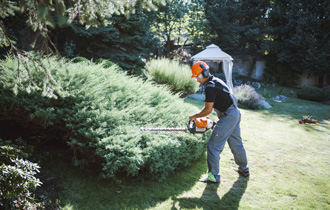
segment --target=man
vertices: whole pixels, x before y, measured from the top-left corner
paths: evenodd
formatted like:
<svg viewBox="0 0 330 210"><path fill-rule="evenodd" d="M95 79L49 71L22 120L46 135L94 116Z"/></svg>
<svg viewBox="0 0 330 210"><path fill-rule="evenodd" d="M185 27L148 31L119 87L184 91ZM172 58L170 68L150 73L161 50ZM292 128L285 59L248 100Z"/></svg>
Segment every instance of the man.
<svg viewBox="0 0 330 210"><path fill-rule="evenodd" d="M198 180L202 182L220 183L220 177L219 173L220 169L219 165L220 163L220 155L225 145L226 141L228 141L229 146L234 156L235 162L238 166L237 172L244 177L249 177L249 168L247 165L247 161L246 152L241 138L240 127L241 115L237 105L237 101L233 94L231 94L228 87L221 79L217 78L210 74L208 65L205 62L199 61L192 65L192 78L196 78L197 82L205 86L205 106L198 112L189 116L189 120L192 121L200 117L204 117L208 115L212 112L212 108L216 112L219 119L216 124L213 130L207 146L207 147L208 178Z"/></svg>

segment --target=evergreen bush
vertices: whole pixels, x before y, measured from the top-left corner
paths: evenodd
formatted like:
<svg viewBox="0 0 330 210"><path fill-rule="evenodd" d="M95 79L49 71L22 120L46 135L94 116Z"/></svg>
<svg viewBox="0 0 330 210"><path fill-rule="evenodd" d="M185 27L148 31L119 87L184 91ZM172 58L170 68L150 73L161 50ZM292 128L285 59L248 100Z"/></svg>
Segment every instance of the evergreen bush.
<svg viewBox="0 0 330 210"><path fill-rule="evenodd" d="M299 98L314 101L320 102L323 101L324 97L323 91L319 88L311 86L306 86L308 87L304 87L297 92L298 99Z"/></svg>
<svg viewBox="0 0 330 210"><path fill-rule="evenodd" d="M66 143L72 150L74 163L82 167L96 166L102 170L103 177L119 177L128 175L135 176L147 176L160 181L177 168L186 166L193 160L197 159L203 152L207 135L195 136L187 133L155 132L141 132L139 127L154 127L185 126L187 116L197 110L186 104L176 95L171 94L167 87L163 86L157 87L150 82L126 75L118 70L118 66L114 65L106 69L100 64L94 64L90 62L63 63L51 57L44 63L53 73L57 81L68 94L65 98L59 96L57 100L43 97L36 91L29 94L20 91L18 95L14 95L11 90L17 62L12 58L8 58L0 63L0 71L4 76L0 78L0 119L9 121L25 129L26 135L35 136L41 136L49 141L57 144Z"/></svg>
<svg viewBox="0 0 330 210"><path fill-rule="evenodd" d="M241 84L243 85L237 86L234 89L234 94L236 97L238 101L238 103L248 107L248 108L253 109L259 109L261 105L265 100L259 93L257 93L255 89L251 86L246 84Z"/></svg>
<svg viewBox="0 0 330 210"><path fill-rule="evenodd" d="M173 92L181 92L185 94L193 93L197 91L199 87L198 83L195 80L191 79L191 68L187 65L181 64L177 61L170 60L166 58L162 58L156 59L150 61L147 65L147 70L145 73L148 78L160 84L167 84Z"/></svg>

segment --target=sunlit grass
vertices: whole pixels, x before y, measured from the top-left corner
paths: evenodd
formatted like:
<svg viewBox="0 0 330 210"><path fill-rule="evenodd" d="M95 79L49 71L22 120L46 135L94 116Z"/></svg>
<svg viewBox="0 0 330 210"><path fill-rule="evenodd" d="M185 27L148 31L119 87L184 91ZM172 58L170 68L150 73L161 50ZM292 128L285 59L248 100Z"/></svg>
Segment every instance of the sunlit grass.
<svg viewBox="0 0 330 210"><path fill-rule="evenodd" d="M253 110L241 109L242 115L241 130L248 157L251 175L249 179L241 178L233 171L236 167L230 150L227 145L221 156L221 185L209 185L196 181L206 175L207 169L205 156L187 168L172 174L167 180L161 182L130 180L124 180L121 184L114 181L97 180L91 175L66 167L57 170L68 172L63 183L65 189L61 195L61 199L64 209L211 209L330 209L330 174L329 170L330 158L330 106L319 103L292 98L288 98L280 102L272 102L273 108L266 110ZM309 113L321 123L318 125L306 125L298 123L302 115ZM202 107L203 103L188 99L183 106L195 106L197 110ZM210 117L215 118L215 114Z"/></svg>

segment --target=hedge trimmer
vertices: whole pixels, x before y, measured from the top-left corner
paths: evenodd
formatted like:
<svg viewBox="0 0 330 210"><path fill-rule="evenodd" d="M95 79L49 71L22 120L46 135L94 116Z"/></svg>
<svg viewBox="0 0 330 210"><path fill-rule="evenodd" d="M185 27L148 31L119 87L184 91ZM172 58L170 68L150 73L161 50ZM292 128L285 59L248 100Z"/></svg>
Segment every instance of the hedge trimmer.
<svg viewBox="0 0 330 210"><path fill-rule="evenodd" d="M197 118L196 120L192 121L188 121L187 126L188 127L181 127L163 128L148 128L140 127L141 131L186 131L184 132L188 131L191 133L195 134L196 133L203 133L210 129L213 129L216 123L212 120L206 117L202 117L204 118Z"/></svg>

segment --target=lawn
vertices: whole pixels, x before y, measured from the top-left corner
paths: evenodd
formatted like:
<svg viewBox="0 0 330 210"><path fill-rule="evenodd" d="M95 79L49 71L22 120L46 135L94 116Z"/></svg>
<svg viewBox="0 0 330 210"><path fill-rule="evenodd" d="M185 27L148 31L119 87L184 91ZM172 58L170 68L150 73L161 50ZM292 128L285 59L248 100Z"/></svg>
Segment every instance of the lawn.
<svg viewBox="0 0 330 210"><path fill-rule="evenodd" d="M235 171L236 167L230 150L227 145L221 156L221 184L207 184L196 181L207 174L206 155L196 162L192 163L190 167L178 171L170 176L167 180L160 182L125 179L121 181L102 180L94 177L92 173L87 173L60 163L51 163L57 168L54 172L54 176L60 177L60 191L59 202L64 209L172 209L207 209L211 210L218 209L330 209L330 105L292 98L287 98L281 102L277 102L267 99L273 107L267 110L255 110L241 109L242 115L241 127L243 140L247 151L251 175L249 179L240 177ZM305 114L312 114L314 119L319 120L319 125L306 125L297 123ZM184 106L196 106L196 110L202 107L203 103L190 99L186 99Z"/></svg>

